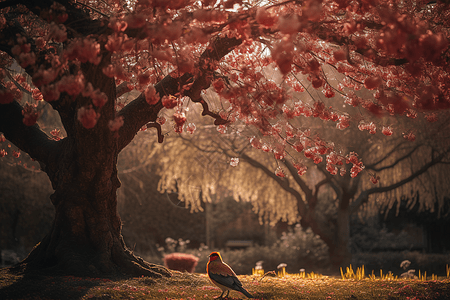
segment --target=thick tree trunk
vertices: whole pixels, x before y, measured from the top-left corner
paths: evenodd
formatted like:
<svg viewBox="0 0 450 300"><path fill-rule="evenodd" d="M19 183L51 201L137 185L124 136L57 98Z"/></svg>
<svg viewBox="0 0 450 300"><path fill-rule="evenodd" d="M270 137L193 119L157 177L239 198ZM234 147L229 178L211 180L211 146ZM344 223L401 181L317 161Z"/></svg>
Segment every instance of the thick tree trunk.
<svg viewBox="0 0 450 300"><path fill-rule="evenodd" d="M349 221L350 213L349 207L344 200L338 210L335 228L328 228L325 231L326 223L322 226L318 222L318 220L315 216L316 202L313 198L309 204L308 213L300 222L303 228L307 228L310 227L314 233L318 235L325 243L327 245L332 269L338 271L340 267L345 267L349 265L351 261L351 254L349 246L350 238L350 225Z"/></svg>
<svg viewBox="0 0 450 300"><path fill-rule="evenodd" d="M329 244L329 248L330 260L333 268L337 269L340 267L348 267L351 261L351 254L349 246L350 238L350 230L349 217L350 213L348 208L346 209L339 209L337 216L337 227L335 233L335 237L333 243Z"/></svg>
<svg viewBox="0 0 450 300"><path fill-rule="evenodd" d="M95 151L89 155L84 154L81 159L77 154L80 145L76 147L75 139L66 138L62 156L59 160L59 167L56 174L49 174L56 192L50 197L55 208L55 218L50 232L32 251L23 263L27 270L39 270L84 276L98 276L124 274L139 276L143 275L154 277L169 276L171 272L160 266L150 264L135 256L126 248L121 233L121 221L117 211L117 199L116 192L120 185L116 171L117 153L114 148L104 149L98 149L91 143L89 148L81 147L86 151L90 148Z"/></svg>

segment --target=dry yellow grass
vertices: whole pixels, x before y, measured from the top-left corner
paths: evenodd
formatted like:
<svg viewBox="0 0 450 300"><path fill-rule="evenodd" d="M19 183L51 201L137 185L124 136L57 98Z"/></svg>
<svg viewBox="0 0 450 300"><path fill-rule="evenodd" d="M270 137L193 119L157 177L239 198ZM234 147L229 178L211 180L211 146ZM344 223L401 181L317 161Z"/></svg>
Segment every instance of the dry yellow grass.
<svg viewBox="0 0 450 300"><path fill-rule="evenodd" d="M206 274L194 274L175 272L172 277L155 280L148 278L108 279L65 276L56 277L48 276L31 276L13 275L2 269L0 273L0 299L184 299L212 299L222 294L219 289L211 285ZM317 275L319 274L286 274L282 277L274 276L248 275L239 277L246 289L258 299L390 299L448 299L446 295L450 295L450 279L443 277L436 280L393 280L367 277L359 279L352 278L346 279ZM245 299L244 295L233 291L228 299Z"/></svg>

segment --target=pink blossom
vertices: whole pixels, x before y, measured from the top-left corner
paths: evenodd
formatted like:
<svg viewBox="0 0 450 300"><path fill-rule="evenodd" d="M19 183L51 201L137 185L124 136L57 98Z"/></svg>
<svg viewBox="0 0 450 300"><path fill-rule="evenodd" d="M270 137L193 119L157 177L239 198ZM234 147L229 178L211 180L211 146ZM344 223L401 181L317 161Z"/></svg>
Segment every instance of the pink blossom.
<svg viewBox="0 0 450 300"><path fill-rule="evenodd" d="M93 128L96 124L100 115L91 107L93 106L85 106L87 107L82 107L78 110L77 114L77 118L84 128L89 129Z"/></svg>
<svg viewBox="0 0 450 300"><path fill-rule="evenodd" d="M307 167L301 163L294 163L294 167L298 170L298 174L301 176L305 174L307 170Z"/></svg>
<svg viewBox="0 0 450 300"><path fill-rule="evenodd" d="M46 38L46 40L48 40L52 39L56 42L62 43L62 42L66 41L67 37L67 34L65 26L62 24L56 24L53 22L52 22L49 27L49 32Z"/></svg>
<svg viewBox="0 0 450 300"><path fill-rule="evenodd" d="M60 134L61 134L60 130L56 129L54 129L49 133L52 135L53 139L58 141L59 140L61 139Z"/></svg>
<svg viewBox="0 0 450 300"><path fill-rule="evenodd" d="M194 68L194 64L193 60L186 56L185 56L178 58L177 65L179 74L181 75L185 73L190 73L192 72Z"/></svg>
<svg viewBox="0 0 450 300"><path fill-rule="evenodd" d="M424 114L426 115L424 116L427 121L431 123L436 122L438 119L438 117L436 113L432 113L428 114Z"/></svg>
<svg viewBox="0 0 450 300"><path fill-rule="evenodd" d="M140 28L145 26L147 22L147 19L145 15L143 14L138 13L136 14L132 14L127 16L124 20L125 23L127 24L129 28Z"/></svg>
<svg viewBox="0 0 450 300"><path fill-rule="evenodd" d="M18 58L18 61L21 67L24 68L25 68L31 65L34 65L36 60L36 56L34 52L29 52L31 53L21 53Z"/></svg>
<svg viewBox="0 0 450 300"><path fill-rule="evenodd" d="M149 105L155 105L160 99L159 95L153 85L150 85L145 89L144 94L146 101Z"/></svg>
<svg viewBox="0 0 450 300"><path fill-rule="evenodd" d="M15 56L16 56L20 55L21 51L21 49L20 45L16 45L18 44L14 45L11 49L11 53Z"/></svg>
<svg viewBox="0 0 450 300"><path fill-rule="evenodd" d="M225 84L223 80L220 78L217 79L212 82L212 86L213 86L216 92L220 94L225 88Z"/></svg>
<svg viewBox="0 0 450 300"><path fill-rule="evenodd" d="M267 28L272 27L277 21L277 16L275 15L273 15L264 8L261 7L257 9L256 16L256 21L260 24Z"/></svg>
<svg viewBox="0 0 450 300"><path fill-rule="evenodd" d="M276 176L281 177L285 177L286 175L280 165L276 170L275 173Z"/></svg>
<svg viewBox="0 0 450 300"><path fill-rule="evenodd" d="M179 100L178 98L171 95L167 96L167 95L162 98L162 103L165 108L170 109L171 109L177 106L179 102Z"/></svg>
<svg viewBox="0 0 450 300"><path fill-rule="evenodd" d="M303 144L299 141L297 141L292 147L298 152L302 152L304 149L304 148Z"/></svg>
<svg viewBox="0 0 450 300"><path fill-rule="evenodd" d="M250 140L250 142L252 146L253 147L257 149L261 149L262 145L261 140L255 137L252 137Z"/></svg>
<svg viewBox="0 0 450 300"><path fill-rule="evenodd" d="M367 77L364 82L364 85L367 89L372 90L377 88L381 85L382 81L381 77L377 76L369 76L371 77Z"/></svg>
<svg viewBox="0 0 450 300"><path fill-rule="evenodd" d="M127 22L126 22L122 20L117 20L117 18L113 17L112 17L109 22L108 27L112 29L116 32L121 32L125 31L128 26Z"/></svg>
<svg viewBox="0 0 450 300"><path fill-rule="evenodd" d="M300 28L301 24L298 19L298 16L294 14L286 16L283 16L278 19L278 27L281 33L288 34L293 34L297 32Z"/></svg>
<svg viewBox="0 0 450 300"><path fill-rule="evenodd" d="M82 92L82 96L85 97L90 97L94 91L92 84L90 82L86 84L85 83L85 87L83 91Z"/></svg>
<svg viewBox="0 0 450 300"><path fill-rule="evenodd" d="M151 79L150 74L148 71L146 72L139 72L139 74L137 76L137 80L138 86L142 87L147 85L149 84ZM141 90L140 88L139 90Z"/></svg>
<svg viewBox="0 0 450 300"><path fill-rule="evenodd" d="M105 50L106 49L111 52L121 51L121 47L124 41L124 36L119 35L115 34L116 35L112 35L108 36L108 41L105 46Z"/></svg>
<svg viewBox="0 0 450 300"><path fill-rule="evenodd" d="M195 132L196 128L196 127L194 123L189 123L186 127L187 132L190 132L188 133L193 134Z"/></svg>
<svg viewBox="0 0 450 300"><path fill-rule="evenodd" d="M13 102L14 100L14 95L9 91L5 91L7 90L0 89L0 104L8 104Z"/></svg>
<svg viewBox="0 0 450 300"><path fill-rule="evenodd" d="M9 103L13 101L9 98L12 96L12 98L17 100L21 100L22 98L23 93L22 92L16 85L13 81L9 81L4 84L4 85L6 89L4 92L5 100L2 101ZM11 96L8 95L10 92Z"/></svg>
<svg viewBox="0 0 450 300"><path fill-rule="evenodd" d="M109 130L112 131L116 131L120 129L123 126L124 122L123 118L122 116L118 116L120 117L116 117L114 120L110 120L108 124Z"/></svg>
<svg viewBox="0 0 450 300"><path fill-rule="evenodd" d="M287 74L291 71L291 67L293 60L293 53L294 47L292 43L288 40L284 38L282 41L275 46L272 52L272 56L275 61L283 74Z"/></svg>
<svg viewBox="0 0 450 300"><path fill-rule="evenodd" d="M164 125L166 121L166 118L162 116L161 116L157 118L156 122L160 124L160 125Z"/></svg>
<svg viewBox="0 0 450 300"><path fill-rule="evenodd" d="M46 41L43 37L39 37L35 40L35 44L37 48L41 50L45 47L46 43Z"/></svg>
<svg viewBox="0 0 450 300"><path fill-rule="evenodd" d="M230 164L230 165L234 167L238 166L239 162L239 158L237 157L233 157L232 159L231 157Z"/></svg>
<svg viewBox="0 0 450 300"><path fill-rule="evenodd" d="M205 10L199 9L194 11L193 16L196 19L200 22L222 22L226 21L227 17L227 15L225 12L212 10Z"/></svg>
<svg viewBox="0 0 450 300"><path fill-rule="evenodd" d="M115 77L115 78L119 80L126 81L128 80L130 76L121 65L115 65L110 64L102 69L102 72L107 76L111 78Z"/></svg>
<svg viewBox="0 0 450 300"><path fill-rule="evenodd" d="M68 60L73 60L77 59L83 63L89 62L96 65L100 63L101 59L100 52L100 44L93 39L87 38L82 39L75 39L68 45L66 50L65 55Z"/></svg>
<svg viewBox="0 0 450 300"><path fill-rule="evenodd" d="M183 129L183 127L186 121L186 117L184 113L185 112L177 112L173 114L173 119L175 123L174 128L176 133L182 133Z"/></svg>
<svg viewBox="0 0 450 300"><path fill-rule="evenodd" d="M99 108L103 107L104 105L108 100L108 98L106 94L98 89L95 89L91 95L92 101L94 105L95 106Z"/></svg>
<svg viewBox="0 0 450 300"><path fill-rule="evenodd" d="M41 92L45 101L49 102L53 101L58 100L60 96L60 92L57 85L53 84L48 84L50 85L45 85L40 88L41 90Z"/></svg>
<svg viewBox="0 0 450 300"><path fill-rule="evenodd" d="M383 126L382 131L383 134L387 136L389 136L393 134L392 128L389 126Z"/></svg>
<svg viewBox="0 0 450 300"><path fill-rule="evenodd" d="M372 175L370 179L371 180L373 184L377 184L379 182L380 178L380 176Z"/></svg>
<svg viewBox="0 0 450 300"><path fill-rule="evenodd" d="M410 141L415 141L416 137L414 133L412 132L407 132L409 133L405 133L404 132L403 137L406 139Z"/></svg>
<svg viewBox="0 0 450 300"><path fill-rule="evenodd" d="M80 75L71 75L63 76L57 85L60 92L65 92L70 95L75 96L79 94L84 90L85 86L85 80L83 74L78 74Z"/></svg>
<svg viewBox="0 0 450 300"><path fill-rule="evenodd" d="M23 119L23 123L27 126L32 126L37 123L36 122L38 118L39 115L37 111L36 112L36 107L27 103L26 103L22 111Z"/></svg>

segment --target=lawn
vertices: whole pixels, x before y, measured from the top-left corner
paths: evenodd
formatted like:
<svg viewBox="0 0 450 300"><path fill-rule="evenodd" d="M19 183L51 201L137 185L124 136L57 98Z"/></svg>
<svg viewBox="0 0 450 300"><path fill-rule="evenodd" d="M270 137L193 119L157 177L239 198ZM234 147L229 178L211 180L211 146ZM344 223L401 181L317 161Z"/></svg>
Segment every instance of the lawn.
<svg viewBox="0 0 450 300"><path fill-rule="evenodd" d="M6 269L0 269L0 300L11 299L114 299L211 299L220 295L221 291L212 285L205 274L194 274L174 272L172 277L155 280L148 278L127 278L117 279L93 278L66 276L20 275L10 274ZM302 276L287 274L283 277L271 276L266 277L247 275L239 277L246 289L258 299L450 299L450 279L444 277L433 280L421 280L415 279L407 280L371 278L365 278L360 280L323 276L312 276L315 278L303 278ZM232 291L229 299L247 299L242 294Z"/></svg>

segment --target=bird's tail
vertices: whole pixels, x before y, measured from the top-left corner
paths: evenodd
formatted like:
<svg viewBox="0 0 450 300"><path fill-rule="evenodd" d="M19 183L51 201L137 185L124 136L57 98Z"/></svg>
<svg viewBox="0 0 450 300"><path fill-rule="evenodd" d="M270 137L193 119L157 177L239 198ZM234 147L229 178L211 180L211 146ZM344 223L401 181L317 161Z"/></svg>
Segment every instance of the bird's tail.
<svg viewBox="0 0 450 300"><path fill-rule="evenodd" d="M246 296L246 297L250 298L254 298L251 294L242 287L239 287L239 292L240 292Z"/></svg>

